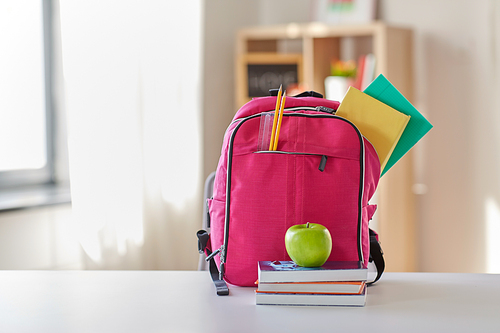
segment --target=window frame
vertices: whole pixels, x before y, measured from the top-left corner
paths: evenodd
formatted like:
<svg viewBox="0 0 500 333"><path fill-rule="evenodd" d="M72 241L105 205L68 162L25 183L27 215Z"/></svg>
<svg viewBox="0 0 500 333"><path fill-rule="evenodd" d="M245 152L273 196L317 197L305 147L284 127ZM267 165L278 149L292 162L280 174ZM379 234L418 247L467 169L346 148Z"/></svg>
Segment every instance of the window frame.
<svg viewBox="0 0 500 333"><path fill-rule="evenodd" d="M0 190L30 186L45 185L56 185L55 170L56 161L55 156L56 128L55 123L54 102L53 61L53 36L52 29L53 27L52 0L40 0L42 4L43 43L44 71L45 120L46 134L46 153L47 163L43 168L37 169L24 169L18 170L0 171Z"/></svg>

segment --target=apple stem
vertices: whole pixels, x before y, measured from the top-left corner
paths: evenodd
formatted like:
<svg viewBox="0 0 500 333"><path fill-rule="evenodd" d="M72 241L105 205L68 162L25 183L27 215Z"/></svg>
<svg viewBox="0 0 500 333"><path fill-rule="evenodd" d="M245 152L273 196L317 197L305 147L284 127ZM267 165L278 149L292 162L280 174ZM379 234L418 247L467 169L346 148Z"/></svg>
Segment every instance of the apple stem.
<svg viewBox="0 0 500 333"><path fill-rule="evenodd" d="M309 222L306 223L306 228L309 228Z"/></svg>

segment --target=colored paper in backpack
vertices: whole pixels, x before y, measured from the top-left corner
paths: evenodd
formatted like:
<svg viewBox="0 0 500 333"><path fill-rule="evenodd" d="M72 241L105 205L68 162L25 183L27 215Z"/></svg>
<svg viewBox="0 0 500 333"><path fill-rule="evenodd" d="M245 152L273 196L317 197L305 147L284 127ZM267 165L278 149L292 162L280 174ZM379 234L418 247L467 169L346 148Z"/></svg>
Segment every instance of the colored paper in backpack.
<svg viewBox="0 0 500 333"><path fill-rule="evenodd" d="M388 161L383 170L381 175L385 174L388 170L404 156L433 126L381 73L363 92L374 98L411 117L405 130L401 136Z"/></svg>
<svg viewBox="0 0 500 333"><path fill-rule="evenodd" d="M383 170L396 146L396 145L409 121L410 117L402 113L370 96L352 87L350 87L338 109L336 115L343 117L354 123L361 132L373 145L377 152L380 162L381 170Z"/></svg>

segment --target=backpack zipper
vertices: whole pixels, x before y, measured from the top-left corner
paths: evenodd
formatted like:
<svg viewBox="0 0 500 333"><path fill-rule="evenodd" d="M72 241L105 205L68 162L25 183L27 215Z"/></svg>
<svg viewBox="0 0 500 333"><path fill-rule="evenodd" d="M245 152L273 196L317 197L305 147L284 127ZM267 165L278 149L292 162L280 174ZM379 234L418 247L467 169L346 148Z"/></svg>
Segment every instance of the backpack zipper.
<svg viewBox="0 0 500 333"><path fill-rule="evenodd" d="M329 115L333 115L337 114L335 109L323 106L318 106L314 107L308 106L305 106L301 107L293 107L285 108L282 110L287 111L297 111L299 110L316 111L331 114ZM235 123L255 117L259 116L264 113L273 112L275 112L275 110L267 110L269 111L264 111L247 117L234 119L230 124L231 125ZM229 128L231 127L229 125L226 131L226 133Z"/></svg>
<svg viewBox="0 0 500 333"><path fill-rule="evenodd" d="M227 165L226 194L225 222L224 225L224 240L219 252L220 256L220 261L219 276L222 281L225 270L225 263L227 255L230 207L230 200L232 165L232 155L234 138L238 130L245 121L261 116L262 113L271 112L274 110L270 110L242 118L235 119L230 125L234 123L238 123L232 130L229 142L228 157ZM364 256L362 250L361 230L362 228L362 200L364 192L365 154L364 147L363 136L357 127L349 120L323 110L324 114L287 113L282 116L312 117L313 118L333 118L343 120L353 127L358 136L360 144L360 183L359 187L358 212L357 244L359 261L364 262ZM285 111L306 110L315 110L320 111L323 107L312 107L307 106L303 107L284 108ZM227 132L231 126L228 126ZM326 160L323 162L326 164Z"/></svg>
<svg viewBox="0 0 500 333"><path fill-rule="evenodd" d="M260 154L275 154L296 155L302 155L317 156L321 156L321 160L318 169L319 171L323 172L326 166L326 164L328 156L326 155L312 153L298 152L275 151L274 151L265 150L261 151L257 151L253 153Z"/></svg>
<svg viewBox="0 0 500 333"><path fill-rule="evenodd" d="M326 166L327 158L329 158L325 155L322 155L319 167L318 168L319 171L323 172Z"/></svg>

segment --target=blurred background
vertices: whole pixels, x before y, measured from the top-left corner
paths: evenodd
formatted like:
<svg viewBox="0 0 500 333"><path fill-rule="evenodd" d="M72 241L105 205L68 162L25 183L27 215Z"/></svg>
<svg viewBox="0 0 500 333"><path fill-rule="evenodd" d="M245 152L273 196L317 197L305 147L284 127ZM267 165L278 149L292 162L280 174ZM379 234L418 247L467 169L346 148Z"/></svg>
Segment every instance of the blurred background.
<svg viewBox="0 0 500 333"><path fill-rule="evenodd" d="M400 181L408 184L413 208L404 213L413 224L403 237L411 242L411 250L398 251L398 233L379 229L390 271L475 272L500 273L500 95L500 3L495 0L391 0L367 1L289 0L196 0L182 1L94 0L0 0L0 10L0 178L0 269L197 269L198 259L195 232L201 228L204 179L217 167L224 131L238 108L236 66L239 29L282 25L290 27L315 22L342 27L351 24L324 14L342 2L374 7L363 24L382 23L411 30L411 91L407 96L416 108L435 126L414 149L405 163L411 171ZM375 220L375 229L384 222Z"/></svg>

